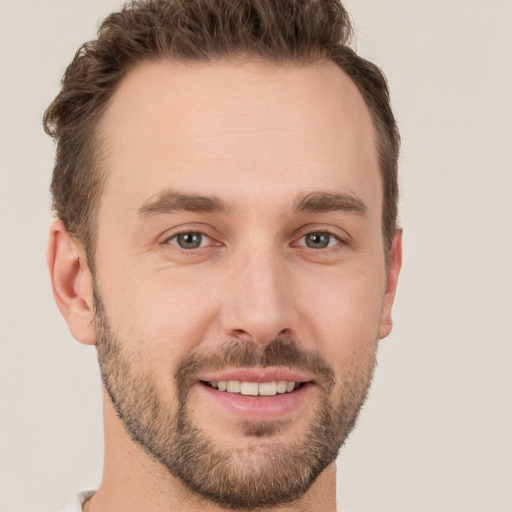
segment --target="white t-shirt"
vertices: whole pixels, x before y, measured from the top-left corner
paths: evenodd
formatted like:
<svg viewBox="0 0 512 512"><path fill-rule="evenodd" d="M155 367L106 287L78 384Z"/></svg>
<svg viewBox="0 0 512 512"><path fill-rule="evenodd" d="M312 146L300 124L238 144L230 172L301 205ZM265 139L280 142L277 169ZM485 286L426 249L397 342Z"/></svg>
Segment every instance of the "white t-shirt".
<svg viewBox="0 0 512 512"><path fill-rule="evenodd" d="M95 490L85 490L78 493L78 494L63 512L82 512L82 507L85 501L92 496L95 492Z"/></svg>

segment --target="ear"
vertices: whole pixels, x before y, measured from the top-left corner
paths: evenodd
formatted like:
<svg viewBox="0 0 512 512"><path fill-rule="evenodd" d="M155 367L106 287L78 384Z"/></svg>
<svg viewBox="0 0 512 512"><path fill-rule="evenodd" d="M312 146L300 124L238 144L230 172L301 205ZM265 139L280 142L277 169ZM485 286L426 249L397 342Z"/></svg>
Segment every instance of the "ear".
<svg viewBox="0 0 512 512"><path fill-rule="evenodd" d="M92 278L87 263L84 248L68 233L61 220L56 220L51 224L47 250L47 263L49 268L54 297L58 307L65 319L73 337L82 343L92 345L96 343L96 338L93 327L94 312L93 307L93 295Z"/></svg>
<svg viewBox="0 0 512 512"><path fill-rule="evenodd" d="M396 292L397 284L402 262L402 229L398 229L396 232L391 244L390 257L388 268L386 284L386 289L383 300L383 304L381 313L379 338L382 339L388 336L392 329L393 324L391 314Z"/></svg>

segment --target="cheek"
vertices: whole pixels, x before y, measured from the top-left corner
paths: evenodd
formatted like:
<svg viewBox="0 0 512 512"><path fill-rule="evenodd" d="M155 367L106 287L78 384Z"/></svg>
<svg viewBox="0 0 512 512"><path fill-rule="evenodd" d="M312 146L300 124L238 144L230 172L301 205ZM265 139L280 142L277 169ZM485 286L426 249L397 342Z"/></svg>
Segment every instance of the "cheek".
<svg viewBox="0 0 512 512"><path fill-rule="evenodd" d="M153 372L169 374L186 355L201 342L209 326L215 317L215 309L205 283L186 275L177 276L171 272L157 272L153 270L149 273L139 273L131 272L118 279L112 275L108 286L102 286L101 292L109 320L120 341L130 346L131 350L137 352L142 365L150 366Z"/></svg>
<svg viewBox="0 0 512 512"><path fill-rule="evenodd" d="M301 316L306 319L311 338L317 341L318 347L333 365L343 365L352 358L355 353L361 350L366 346L373 349L378 338L382 300L384 292L383 278L370 268L367 270L340 272L323 281L314 295L314 299L304 300L304 306Z"/></svg>

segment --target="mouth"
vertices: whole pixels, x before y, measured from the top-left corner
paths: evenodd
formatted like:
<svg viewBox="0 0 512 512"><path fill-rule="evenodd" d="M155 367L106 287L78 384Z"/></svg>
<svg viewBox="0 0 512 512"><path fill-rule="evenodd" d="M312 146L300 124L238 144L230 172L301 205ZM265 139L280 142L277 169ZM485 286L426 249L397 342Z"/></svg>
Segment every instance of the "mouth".
<svg viewBox="0 0 512 512"><path fill-rule="evenodd" d="M311 398L310 394L317 387L311 377L300 373L285 369L246 369L229 371L214 375L204 375L197 381L198 387L203 395L214 407L213 412L219 410L227 412L229 416L248 421L265 421L282 418L296 413L307 404L307 400Z"/></svg>
<svg viewBox="0 0 512 512"><path fill-rule="evenodd" d="M304 382L287 381L283 380L264 382L256 382L233 380L224 380L220 381L199 381L203 384L223 392L238 394L245 396L273 396L279 394L283 394L292 393L308 383Z"/></svg>

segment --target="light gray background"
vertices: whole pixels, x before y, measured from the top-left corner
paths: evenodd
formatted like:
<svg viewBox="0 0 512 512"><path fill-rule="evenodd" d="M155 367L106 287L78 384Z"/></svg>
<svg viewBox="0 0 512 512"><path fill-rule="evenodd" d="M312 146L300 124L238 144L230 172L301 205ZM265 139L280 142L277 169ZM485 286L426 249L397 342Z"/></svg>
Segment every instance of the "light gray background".
<svg viewBox="0 0 512 512"><path fill-rule="evenodd" d="M380 361L371 396L339 462L339 496L342 507L354 512L512 512L512 482L512 233L512 1L506 0L346 0L356 23L359 49L385 69L391 85L393 102L403 135L401 169L404 264L396 306L394 334L381 344ZM0 0L0 220L0 338L0 429L0 508L1 512L57 511L81 488L99 484L103 446L99 380L94 350L73 340L53 303L45 265L45 239L50 218L48 189L53 157L53 144L40 128L43 111L56 93L60 76L80 43L92 37L98 20L121 3L115 0Z"/></svg>

